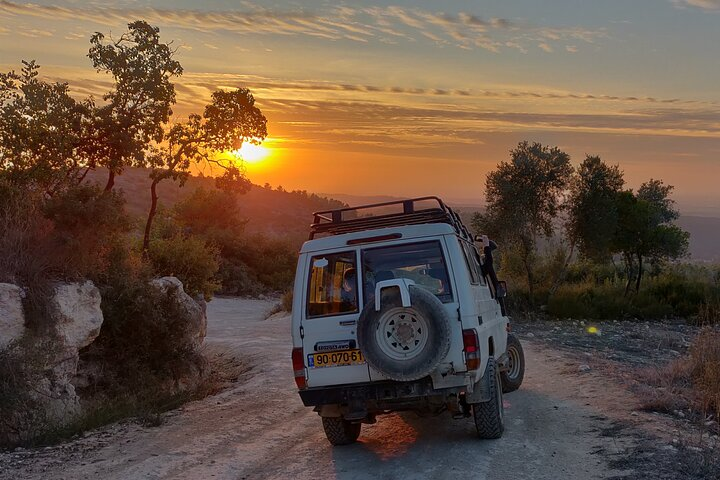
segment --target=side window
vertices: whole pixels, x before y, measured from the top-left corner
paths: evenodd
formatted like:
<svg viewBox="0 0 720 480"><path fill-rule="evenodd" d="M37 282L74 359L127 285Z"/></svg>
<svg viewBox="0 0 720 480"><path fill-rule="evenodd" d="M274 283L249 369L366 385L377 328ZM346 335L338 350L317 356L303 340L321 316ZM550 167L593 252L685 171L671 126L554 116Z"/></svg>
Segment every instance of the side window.
<svg viewBox="0 0 720 480"><path fill-rule="evenodd" d="M356 259L354 251L325 255L312 257L308 288L307 315L310 318L358 312L357 278Z"/></svg>
<svg viewBox="0 0 720 480"><path fill-rule="evenodd" d="M477 254L472 247L464 241L459 241L470 273L471 283L477 284L481 283L482 276L480 272L480 267L475 256Z"/></svg>
<svg viewBox="0 0 720 480"><path fill-rule="evenodd" d="M476 245L471 245L469 246L471 257L475 265L479 278L479 283L484 284L484 276L481 258L477 249Z"/></svg>

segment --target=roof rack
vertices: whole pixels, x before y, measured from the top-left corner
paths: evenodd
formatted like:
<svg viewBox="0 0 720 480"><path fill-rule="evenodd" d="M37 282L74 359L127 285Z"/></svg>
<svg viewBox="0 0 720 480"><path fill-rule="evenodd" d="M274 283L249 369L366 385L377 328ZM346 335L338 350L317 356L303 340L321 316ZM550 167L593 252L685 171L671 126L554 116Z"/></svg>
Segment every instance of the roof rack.
<svg viewBox="0 0 720 480"><path fill-rule="evenodd" d="M401 200L323 211L315 212L310 234L311 240L320 235L336 235L367 230L398 226L440 223L445 223L451 225L459 236L472 242L472 236L456 212L449 207L439 198L435 196L428 196ZM395 207L402 206L402 212L374 215L368 214L367 210ZM437 206L433 205L429 207L417 204L429 201L436 202Z"/></svg>

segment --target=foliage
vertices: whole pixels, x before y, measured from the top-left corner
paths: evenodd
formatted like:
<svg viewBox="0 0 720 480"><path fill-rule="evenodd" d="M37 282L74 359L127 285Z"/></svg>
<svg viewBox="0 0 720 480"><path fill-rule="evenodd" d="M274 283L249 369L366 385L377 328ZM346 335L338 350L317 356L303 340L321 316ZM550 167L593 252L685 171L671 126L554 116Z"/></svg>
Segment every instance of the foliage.
<svg viewBox="0 0 720 480"><path fill-rule="evenodd" d="M569 268L566 282L552 295L548 295L548 283L540 284L537 290L537 299L547 299L545 311L548 315L558 318L607 319L629 318L654 319L683 317L702 323L710 323L717 320L713 313L720 304L720 283L714 278L720 271L719 267L704 267L687 264L673 264L648 276L646 287L633 297L624 295L626 279L625 272L610 265L600 265L588 262L574 264ZM504 264L502 273L508 281L510 290L508 301L513 313L533 313L528 301L528 294L521 281L522 273L514 272L510 265ZM538 268L539 276L550 279L553 275L553 262L549 261Z"/></svg>
<svg viewBox="0 0 720 480"><path fill-rule="evenodd" d="M618 193L616 197L616 205L618 216L617 225L611 243L612 250L621 253L625 262L628 281L626 288L627 293L634 276L635 282L635 291L639 292L644 269L644 260L648 259L655 262L678 258L686 254L688 248L689 234L678 227L668 223L679 216L673 202L668 196L673 187L656 180L651 180L640 187L637 194L627 191Z"/></svg>
<svg viewBox="0 0 720 480"><path fill-rule="evenodd" d="M702 411L706 413L713 413L716 419L720 418L720 332L707 328L699 333L690 351L691 375L693 382L701 394L702 402Z"/></svg>
<svg viewBox="0 0 720 480"><path fill-rule="evenodd" d="M27 349L28 338L24 338L0 350L0 447L23 443L48 427L48 421L40 405L39 399L33 393L42 377L42 373L52 350L52 345L45 341L39 348Z"/></svg>
<svg viewBox="0 0 720 480"><path fill-rule="evenodd" d="M247 192L251 184L244 175L242 170L232 163L228 165L218 159L218 154L239 147L245 141L259 143L267 136L266 119L255 105L254 98L248 89L240 88L230 92L220 91L213 93L211 103L207 105L203 116L192 114L187 122L175 124L167 134L165 143L154 148L148 159L152 169L151 176L152 180L151 189L152 203L146 225L142 250L147 250L150 239L152 223L155 214L157 202L156 186L162 180L168 178L184 183L188 175L190 164L203 162L217 164L225 169L223 176L218 179L218 185L224 189L238 194Z"/></svg>
<svg viewBox="0 0 720 480"><path fill-rule="evenodd" d="M42 208L46 218L53 222L54 228L53 235L58 247L57 255L64 259L65 269L64 275L74 278L89 278L97 281L110 266L112 258L127 247L125 235L131 230L131 224L124 211L124 198L116 192L104 192L94 185L80 185L65 191L47 200Z"/></svg>
<svg viewBox="0 0 720 480"><path fill-rule="evenodd" d="M623 175L618 166L609 166L602 162L600 157L588 155L578 169L571 182L570 194L568 199L569 213L567 227L567 235L572 243L578 244L581 254L586 258L601 262L609 260L611 253L611 242L618 220L616 197L623 187L624 183Z"/></svg>
<svg viewBox="0 0 720 480"><path fill-rule="evenodd" d="M227 191L203 189L201 188L176 205L174 211L174 219L186 234L198 236L217 249L220 258L218 276L224 293L255 295L267 290L280 291L285 290L292 283L297 260L295 249L288 241L270 238L259 234L249 235L245 233L246 222L240 215L238 196Z"/></svg>
<svg viewBox="0 0 720 480"><path fill-rule="evenodd" d="M0 174L16 183L31 183L47 194L51 194L69 184L76 184L94 164L87 147L93 105L91 100L78 101L71 97L67 83L48 83L38 79L39 66L33 61L23 61L23 66L19 74L14 71L0 74Z"/></svg>
<svg viewBox="0 0 720 480"><path fill-rule="evenodd" d="M173 59L175 53L170 44L160 43L159 29L143 21L136 21L128 24L128 31L115 41L111 37L108 41L102 33L96 32L90 39L91 46L88 55L97 71L111 74L115 82L114 88L103 97L107 103L95 110L93 153L99 164L110 171L106 190L112 189L115 175L120 173L127 165L142 166L147 163L146 152L148 144L153 141L159 143L164 139L164 127L172 113L171 107L175 101L175 91L170 79L183 73L179 62Z"/></svg>
<svg viewBox="0 0 720 480"><path fill-rule="evenodd" d="M115 375L130 381L138 370L151 372L158 375L170 373L174 370L174 364L194 354L192 344L188 342L187 326L185 322L185 315L178 303L172 298L172 292L163 293L149 287L144 282L131 281L124 283L119 283L104 289L102 306L104 318L103 328L93 347L104 352L108 360L112 359L116 366Z"/></svg>
<svg viewBox="0 0 720 480"><path fill-rule="evenodd" d="M526 274L529 298L532 305L535 283L535 265L537 257L537 242L540 237L550 237L554 231L554 221L562 207L562 196L569 183L572 172L569 156L556 147L550 147L535 143L521 142L511 153L510 162L501 162L496 170L488 174L486 181L486 193L487 210L485 215L477 214L473 220L473 228L488 234L515 249L521 260Z"/></svg>
<svg viewBox="0 0 720 480"><path fill-rule="evenodd" d="M123 210L123 201L119 195L85 185L71 187L50 197L26 184L20 185L0 180L0 281L11 282L23 286L28 294L25 303L29 325L40 328L47 324L46 303L51 294L54 282L61 280L91 279L100 283L118 260L129 255L126 235L130 227Z"/></svg>
<svg viewBox="0 0 720 480"><path fill-rule="evenodd" d="M212 295L220 286L215 279L219 267L217 250L200 237L196 236L177 235L166 239L156 239L151 242L148 252L148 257L153 267L155 273L159 276L176 276L183 284L186 292L191 296L202 295L208 301Z"/></svg>

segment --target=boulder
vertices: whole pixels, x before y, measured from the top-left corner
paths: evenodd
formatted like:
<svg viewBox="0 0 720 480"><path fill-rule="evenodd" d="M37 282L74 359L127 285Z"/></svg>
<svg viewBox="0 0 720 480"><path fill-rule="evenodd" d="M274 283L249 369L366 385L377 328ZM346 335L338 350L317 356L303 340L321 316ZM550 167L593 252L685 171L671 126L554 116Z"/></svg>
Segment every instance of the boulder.
<svg viewBox="0 0 720 480"><path fill-rule="evenodd" d="M168 276L152 280L151 285L163 293L170 293L178 303L182 312L184 312L184 318L190 342L196 350L200 347L206 335L207 327L207 320L204 301L200 303L195 300L185 292L181 281L175 277Z"/></svg>
<svg viewBox="0 0 720 480"><path fill-rule="evenodd" d="M83 283L70 283L58 285L50 302L50 310L54 327L58 336L64 345L70 349L78 350L87 346L95 340L99 334L103 319L103 315L100 307L101 297L98 289L90 280Z"/></svg>
<svg viewBox="0 0 720 480"><path fill-rule="evenodd" d="M22 302L23 294L23 290L19 287L15 285L6 283L0 283L0 349L4 349L11 343L19 339L25 332L25 322Z"/></svg>

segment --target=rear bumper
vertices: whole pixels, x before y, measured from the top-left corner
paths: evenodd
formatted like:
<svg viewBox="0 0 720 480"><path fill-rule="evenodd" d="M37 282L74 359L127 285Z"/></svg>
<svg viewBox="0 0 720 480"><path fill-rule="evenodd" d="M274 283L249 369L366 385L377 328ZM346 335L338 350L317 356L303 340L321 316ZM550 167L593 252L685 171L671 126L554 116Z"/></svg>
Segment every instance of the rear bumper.
<svg viewBox="0 0 720 480"><path fill-rule="evenodd" d="M374 405L378 408L397 406L404 404L409 405L419 401L425 401L430 398L444 399L450 395L459 393L464 387L456 387L441 389L433 389L430 377L416 381L410 382L378 382L372 383L310 388L303 390L299 390L299 394L305 406L340 405Z"/></svg>

